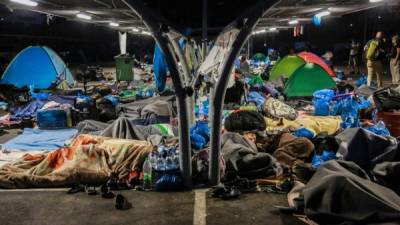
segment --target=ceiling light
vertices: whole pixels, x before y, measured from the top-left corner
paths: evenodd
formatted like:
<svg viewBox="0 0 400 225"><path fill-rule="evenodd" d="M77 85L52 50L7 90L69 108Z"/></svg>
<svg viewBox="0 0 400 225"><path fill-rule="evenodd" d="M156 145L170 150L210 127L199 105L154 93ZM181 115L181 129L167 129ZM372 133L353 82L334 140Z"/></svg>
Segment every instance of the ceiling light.
<svg viewBox="0 0 400 225"><path fill-rule="evenodd" d="M298 24L300 22L297 20L292 20L288 22L290 25Z"/></svg>
<svg viewBox="0 0 400 225"><path fill-rule="evenodd" d="M151 33L146 31L142 31L141 33L145 35L151 35Z"/></svg>
<svg viewBox="0 0 400 225"><path fill-rule="evenodd" d="M75 16L78 18L87 20L91 20L93 18L91 16L86 14L80 13L79 13Z"/></svg>
<svg viewBox="0 0 400 225"><path fill-rule="evenodd" d="M332 13L328 11L324 11L319 13L318 13L314 16L319 17L327 16L331 14Z"/></svg>
<svg viewBox="0 0 400 225"><path fill-rule="evenodd" d="M370 0L371 3L381 2L383 0Z"/></svg>
<svg viewBox="0 0 400 225"><path fill-rule="evenodd" d="M139 32L139 29L135 28L132 28L132 31L137 32Z"/></svg>
<svg viewBox="0 0 400 225"><path fill-rule="evenodd" d="M269 28L269 31L277 31L277 28L276 27L273 27Z"/></svg>
<svg viewBox="0 0 400 225"><path fill-rule="evenodd" d="M21 4L29 6L35 7L39 4L38 3L30 0L9 0L12 2Z"/></svg>
<svg viewBox="0 0 400 225"><path fill-rule="evenodd" d="M109 25L113 27L119 27L119 24L114 22L110 22Z"/></svg>

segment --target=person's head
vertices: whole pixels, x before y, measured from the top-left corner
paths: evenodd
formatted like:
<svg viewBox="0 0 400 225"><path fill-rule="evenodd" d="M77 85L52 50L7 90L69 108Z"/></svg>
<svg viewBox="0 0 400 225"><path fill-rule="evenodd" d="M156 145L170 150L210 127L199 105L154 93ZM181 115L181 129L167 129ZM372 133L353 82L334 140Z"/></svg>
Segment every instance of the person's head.
<svg viewBox="0 0 400 225"><path fill-rule="evenodd" d="M376 38L378 39L382 39L384 36L382 31L378 31L376 34Z"/></svg>
<svg viewBox="0 0 400 225"><path fill-rule="evenodd" d="M252 142L256 143L257 137L255 133L253 132L244 132L243 135L246 139Z"/></svg>
<svg viewBox="0 0 400 225"><path fill-rule="evenodd" d="M400 44L399 41L400 43L400 37L397 35L396 35L392 37L392 43L395 45Z"/></svg>
<svg viewBox="0 0 400 225"><path fill-rule="evenodd" d="M246 61L246 57L245 56L241 56L240 61L242 62Z"/></svg>

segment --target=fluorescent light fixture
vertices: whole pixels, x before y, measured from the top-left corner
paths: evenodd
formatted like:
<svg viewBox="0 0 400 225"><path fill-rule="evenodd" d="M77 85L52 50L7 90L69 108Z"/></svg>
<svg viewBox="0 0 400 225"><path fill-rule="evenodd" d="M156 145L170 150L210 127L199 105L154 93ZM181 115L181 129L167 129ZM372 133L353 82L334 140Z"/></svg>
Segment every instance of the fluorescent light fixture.
<svg viewBox="0 0 400 225"><path fill-rule="evenodd" d="M80 13L79 13L75 16L78 18L87 20L91 20L93 18L91 16L86 14Z"/></svg>
<svg viewBox="0 0 400 225"><path fill-rule="evenodd" d="M146 31L142 31L141 33L145 35L151 35L151 33Z"/></svg>
<svg viewBox="0 0 400 225"><path fill-rule="evenodd" d="M372 3L381 2L383 0L371 0L368 2Z"/></svg>
<svg viewBox="0 0 400 225"><path fill-rule="evenodd" d="M276 27L273 27L269 28L269 31L277 31L277 28Z"/></svg>
<svg viewBox="0 0 400 225"><path fill-rule="evenodd" d="M119 24L114 22L110 22L109 25L113 27L119 27Z"/></svg>
<svg viewBox="0 0 400 225"><path fill-rule="evenodd" d="M139 32L139 29L135 28L132 28L132 31L137 32Z"/></svg>
<svg viewBox="0 0 400 225"><path fill-rule="evenodd" d="M267 31L264 29L262 30L256 31L257 34L264 33Z"/></svg>
<svg viewBox="0 0 400 225"><path fill-rule="evenodd" d="M35 7L39 4L38 3L30 0L9 0L12 2L21 4L33 7Z"/></svg>
<svg viewBox="0 0 400 225"><path fill-rule="evenodd" d="M316 14L315 16L320 18L326 16L330 15L332 13L329 11L323 11L321 12Z"/></svg>
<svg viewBox="0 0 400 225"><path fill-rule="evenodd" d="M292 20L288 22L290 25L298 24L300 22L297 20Z"/></svg>

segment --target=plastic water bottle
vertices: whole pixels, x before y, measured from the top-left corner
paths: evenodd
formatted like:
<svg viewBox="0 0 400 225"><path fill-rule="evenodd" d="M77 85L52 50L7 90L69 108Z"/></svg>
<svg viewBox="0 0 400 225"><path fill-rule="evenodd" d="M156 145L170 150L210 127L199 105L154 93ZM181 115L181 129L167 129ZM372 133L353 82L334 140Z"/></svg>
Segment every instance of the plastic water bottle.
<svg viewBox="0 0 400 225"><path fill-rule="evenodd" d="M143 190L146 191L150 191L152 189L151 184L152 186L152 167L149 159L147 157L143 165Z"/></svg>
<svg viewBox="0 0 400 225"><path fill-rule="evenodd" d="M165 160L165 169L168 170L172 170L176 169L172 158L171 155L168 155L166 159Z"/></svg>
<svg viewBox="0 0 400 225"><path fill-rule="evenodd" d="M155 152L152 152L150 155L149 160L152 167L152 168L156 169L157 163L157 156Z"/></svg>

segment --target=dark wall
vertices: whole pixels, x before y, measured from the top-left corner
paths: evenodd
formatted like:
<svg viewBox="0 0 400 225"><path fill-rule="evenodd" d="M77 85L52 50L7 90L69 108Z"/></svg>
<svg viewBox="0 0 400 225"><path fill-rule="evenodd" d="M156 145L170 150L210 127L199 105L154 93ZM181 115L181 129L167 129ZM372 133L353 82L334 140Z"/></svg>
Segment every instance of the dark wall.
<svg viewBox="0 0 400 225"><path fill-rule="evenodd" d="M113 57L119 53L118 32L110 28L98 26L92 24L80 22L68 21L66 19L55 17L49 20L45 15L33 12L25 11L16 11L12 12L0 5L0 51L3 61L9 61L17 53L24 48L31 45L45 45L51 47L62 56L67 63L75 64L90 63L101 63L113 61ZM136 35L128 35L127 51L138 56L142 56L146 53L152 51L154 45L154 41L150 36Z"/></svg>
<svg viewBox="0 0 400 225"><path fill-rule="evenodd" d="M312 24L305 25L304 35L300 37L293 37L293 30L280 31L278 34L263 34L254 36L254 52L266 52L265 46L274 48L279 50L285 56L290 48L294 48L296 43L303 42L307 44L309 49L317 53L322 54L327 50L334 51L336 56L343 60L347 58L347 50L342 47L348 45L353 38L362 44L364 44L374 36L377 31L384 31L388 39L394 34L400 34L400 7L381 7L375 9L348 15L338 18L328 18L322 21L322 25L318 27Z"/></svg>

